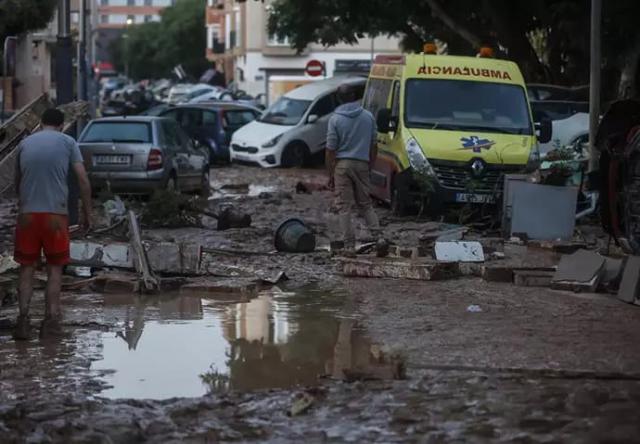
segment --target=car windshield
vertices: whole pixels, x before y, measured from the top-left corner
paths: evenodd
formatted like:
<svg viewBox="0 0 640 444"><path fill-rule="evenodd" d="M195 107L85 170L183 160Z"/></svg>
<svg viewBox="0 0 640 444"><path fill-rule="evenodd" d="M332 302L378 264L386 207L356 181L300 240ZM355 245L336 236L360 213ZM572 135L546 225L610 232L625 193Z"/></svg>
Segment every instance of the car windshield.
<svg viewBox="0 0 640 444"><path fill-rule="evenodd" d="M256 119L256 115L252 111L246 110L235 110L231 111L225 111L224 114L225 123L232 127L238 128L247 124L251 122Z"/></svg>
<svg viewBox="0 0 640 444"><path fill-rule="evenodd" d="M127 143L151 143L151 125L145 122L96 122L90 125L82 137L81 142L86 143L112 143L116 142Z"/></svg>
<svg viewBox="0 0 640 444"><path fill-rule="evenodd" d="M533 134L529 110L524 89L517 85L484 82L430 79L414 79L408 81L406 86L405 117L407 127L420 128L494 132L512 134L529 135Z"/></svg>
<svg viewBox="0 0 640 444"><path fill-rule="evenodd" d="M308 109L312 102L307 100L299 100L282 97L269 108L262 116L259 120L261 122L282 125L295 125L299 123L306 111Z"/></svg>

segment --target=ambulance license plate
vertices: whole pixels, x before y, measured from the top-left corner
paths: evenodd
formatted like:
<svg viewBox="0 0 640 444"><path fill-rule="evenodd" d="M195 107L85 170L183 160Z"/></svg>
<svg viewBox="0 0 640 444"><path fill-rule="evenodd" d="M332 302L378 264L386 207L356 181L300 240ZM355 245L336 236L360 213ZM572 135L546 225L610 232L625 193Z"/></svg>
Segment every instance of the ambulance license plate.
<svg viewBox="0 0 640 444"><path fill-rule="evenodd" d="M456 202L461 203L495 203L495 199L494 196L486 194L459 193L456 193Z"/></svg>

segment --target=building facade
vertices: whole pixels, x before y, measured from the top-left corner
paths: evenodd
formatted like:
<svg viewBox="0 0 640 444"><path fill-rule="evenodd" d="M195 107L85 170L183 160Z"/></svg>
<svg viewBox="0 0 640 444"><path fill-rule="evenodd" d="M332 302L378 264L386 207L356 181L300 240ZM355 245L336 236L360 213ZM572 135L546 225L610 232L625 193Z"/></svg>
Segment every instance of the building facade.
<svg viewBox="0 0 640 444"><path fill-rule="evenodd" d="M378 54L391 54L400 52L399 39L386 37L360 39L356 45L341 44L327 48L319 44L311 44L300 54L293 50L287 38L268 34L268 21L271 8L271 1L259 2L252 1L239 3L233 0L207 0L206 24L207 28L207 58L223 68L228 81L232 81L235 87L254 96L265 94L268 103L299 84L315 80L305 74L306 64L311 60L319 60L325 65L325 77L340 75L368 75L372 58Z"/></svg>
<svg viewBox="0 0 640 444"><path fill-rule="evenodd" d="M155 21L160 21L160 12L165 8L174 4L176 0L90 0L93 2L92 9L92 23L94 31L92 42L94 54L94 62L98 63L110 61L110 50L111 42L118 38L126 30L127 26Z"/></svg>

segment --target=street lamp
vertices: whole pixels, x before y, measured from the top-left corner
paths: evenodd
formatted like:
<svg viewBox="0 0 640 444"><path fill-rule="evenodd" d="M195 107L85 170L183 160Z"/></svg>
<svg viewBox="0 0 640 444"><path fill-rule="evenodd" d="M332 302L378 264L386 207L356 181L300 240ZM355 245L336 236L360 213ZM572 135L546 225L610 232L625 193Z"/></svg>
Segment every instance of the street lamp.
<svg viewBox="0 0 640 444"><path fill-rule="evenodd" d="M126 39L125 46L125 77L129 78L130 66L130 43L128 31L130 26L133 24L133 20L130 16L126 20L126 29L122 39Z"/></svg>

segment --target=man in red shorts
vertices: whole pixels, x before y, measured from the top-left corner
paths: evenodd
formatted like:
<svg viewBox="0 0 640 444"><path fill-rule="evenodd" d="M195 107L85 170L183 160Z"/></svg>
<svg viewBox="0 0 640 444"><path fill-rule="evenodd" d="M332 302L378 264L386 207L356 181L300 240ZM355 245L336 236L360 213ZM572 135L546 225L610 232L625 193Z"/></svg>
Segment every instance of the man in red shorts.
<svg viewBox="0 0 640 444"><path fill-rule="evenodd" d="M19 199L19 207L16 233L14 258L21 265L19 283L19 312L14 338L18 340L31 339L29 309L33 288L33 274L43 251L46 259L48 279L45 296L45 317L40 330L41 337L51 333L59 332L61 316L60 295L63 266L69 262L68 200L68 177L70 167L75 171L79 182L84 214L83 226L88 230L91 225L91 189L80 151L74 139L61 132L64 121L63 113L55 109L48 109L41 115L42 130L26 138L20 143L16 167L16 188Z"/></svg>

